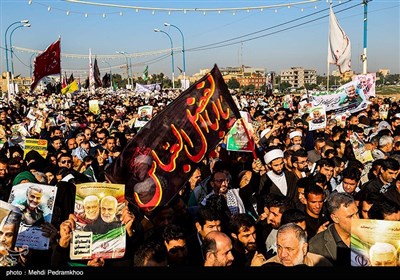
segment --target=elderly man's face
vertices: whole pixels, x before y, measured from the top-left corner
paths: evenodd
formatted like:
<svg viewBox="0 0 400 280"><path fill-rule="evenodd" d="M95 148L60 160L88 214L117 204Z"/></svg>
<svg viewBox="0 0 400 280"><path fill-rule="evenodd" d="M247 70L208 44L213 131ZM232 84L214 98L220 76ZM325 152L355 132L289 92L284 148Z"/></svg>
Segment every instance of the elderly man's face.
<svg viewBox="0 0 400 280"><path fill-rule="evenodd" d="M101 206L101 217L105 222L109 223L113 221L115 217L117 210L117 206L114 202L110 201L104 201Z"/></svg>
<svg viewBox="0 0 400 280"><path fill-rule="evenodd" d="M16 224L5 224L1 230L0 228L0 243L2 243L7 249L11 249L13 239L15 230L16 228Z"/></svg>
<svg viewBox="0 0 400 280"><path fill-rule="evenodd" d="M41 201L42 195L43 194L35 190L31 190L28 195L27 199L28 203L28 206L31 210L34 209L38 207Z"/></svg>

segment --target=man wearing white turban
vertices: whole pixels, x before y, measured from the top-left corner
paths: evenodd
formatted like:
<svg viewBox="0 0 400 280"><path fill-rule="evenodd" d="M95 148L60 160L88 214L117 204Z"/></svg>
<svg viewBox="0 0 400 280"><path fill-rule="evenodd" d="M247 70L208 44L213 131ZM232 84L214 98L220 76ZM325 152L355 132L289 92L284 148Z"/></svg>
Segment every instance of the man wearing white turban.
<svg viewBox="0 0 400 280"><path fill-rule="evenodd" d="M302 132L298 130L295 130L289 133L289 138L292 145L300 145L301 147L303 140L302 142L303 134Z"/></svg>
<svg viewBox="0 0 400 280"><path fill-rule="evenodd" d="M284 154L282 150L277 147L271 146L267 151L264 157L264 161L266 166L269 171L261 176L260 180L259 191L258 193L261 200L266 194L272 193L285 196L294 201L295 202L298 198L297 189L296 185L297 179L293 173L289 171L284 168L284 159L283 161ZM259 205L263 203L259 201Z"/></svg>

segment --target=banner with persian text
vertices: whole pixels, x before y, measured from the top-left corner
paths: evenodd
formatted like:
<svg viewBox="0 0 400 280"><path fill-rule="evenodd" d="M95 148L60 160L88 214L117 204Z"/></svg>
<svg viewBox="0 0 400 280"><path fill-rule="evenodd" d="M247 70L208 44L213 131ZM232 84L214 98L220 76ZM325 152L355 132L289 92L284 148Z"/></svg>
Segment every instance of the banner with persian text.
<svg viewBox="0 0 400 280"><path fill-rule="evenodd" d="M332 91L313 92L311 96L311 102L314 107L324 105L326 109L326 112L333 111L337 114L345 112L354 113L363 110L367 108L367 99L363 91L359 85L360 81L352 81L343 85L336 90Z"/></svg>
<svg viewBox="0 0 400 280"><path fill-rule="evenodd" d="M181 94L162 111L144 125L135 136L125 147L118 158L106 169L105 173L108 180L113 183L125 184L125 197L146 212L151 212L155 208L169 202L189 178L191 174L207 154L215 148L218 143L222 141L237 119L241 118L238 108L233 100L216 64L212 70Z"/></svg>

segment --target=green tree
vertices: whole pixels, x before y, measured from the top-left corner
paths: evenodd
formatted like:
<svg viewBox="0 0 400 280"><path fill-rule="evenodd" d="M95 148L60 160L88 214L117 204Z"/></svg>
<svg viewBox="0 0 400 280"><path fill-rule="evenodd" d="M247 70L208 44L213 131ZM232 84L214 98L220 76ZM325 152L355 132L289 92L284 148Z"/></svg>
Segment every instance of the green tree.
<svg viewBox="0 0 400 280"><path fill-rule="evenodd" d="M316 84L315 83L309 84L307 84L306 82L305 87L307 90L319 89L319 86Z"/></svg>
<svg viewBox="0 0 400 280"><path fill-rule="evenodd" d="M227 83L228 88L231 89L236 89L240 88L240 84L237 79L233 78L231 78Z"/></svg>
<svg viewBox="0 0 400 280"><path fill-rule="evenodd" d="M327 80L326 76L317 76L317 84L321 86L325 86L326 87Z"/></svg>
<svg viewBox="0 0 400 280"><path fill-rule="evenodd" d="M241 87L242 90L246 92L251 92L255 90L255 85L251 84L246 86Z"/></svg>
<svg viewBox="0 0 400 280"><path fill-rule="evenodd" d="M119 74L113 74L113 83L118 85L118 87L122 88L126 88L125 87L127 83L127 80L126 79L122 79L122 76Z"/></svg>
<svg viewBox="0 0 400 280"><path fill-rule="evenodd" d="M280 84L280 91L283 92L287 90L287 89L291 87L291 84L287 82L283 82L281 83Z"/></svg>

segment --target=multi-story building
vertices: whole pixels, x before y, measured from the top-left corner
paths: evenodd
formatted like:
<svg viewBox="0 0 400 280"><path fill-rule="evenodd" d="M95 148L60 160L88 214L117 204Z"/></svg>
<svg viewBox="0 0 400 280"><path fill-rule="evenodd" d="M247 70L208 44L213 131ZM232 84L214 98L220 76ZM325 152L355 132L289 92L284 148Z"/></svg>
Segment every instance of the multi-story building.
<svg viewBox="0 0 400 280"><path fill-rule="evenodd" d="M12 82L14 84L14 88L18 90L18 92L29 92L30 90L30 86L33 80L29 77L23 77L19 76L14 78L12 81L10 77L7 79L7 72L3 72L0 78L0 91L2 95L2 96L8 92L15 92L12 90L9 91L9 86L7 85L7 81L11 86Z"/></svg>
<svg viewBox="0 0 400 280"><path fill-rule="evenodd" d="M292 68L286 70L282 70L280 73L281 83L285 82L290 83L292 87L297 88L303 87L306 84L316 84L317 82L317 74L316 70L305 69L301 67L290 67Z"/></svg>
<svg viewBox="0 0 400 280"><path fill-rule="evenodd" d="M337 77L339 77L339 81L341 82L345 82L351 80L353 75L355 75L355 72L353 70L347 71L341 74L339 70L336 70L332 71L332 76Z"/></svg>
<svg viewBox="0 0 400 280"><path fill-rule="evenodd" d="M233 78L237 80L241 86L254 85L256 89L260 89L262 85L266 85L266 77L264 68L254 68L243 65L239 67L228 67L220 69L222 75L226 83ZM211 69L201 69L199 73L194 74L190 79L191 83L197 80L205 75Z"/></svg>
<svg viewBox="0 0 400 280"><path fill-rule="evenodd" d="M390 75L390 70L388 69L379 69L377 72L381 74L386 77L388 75Z"/></svg>

